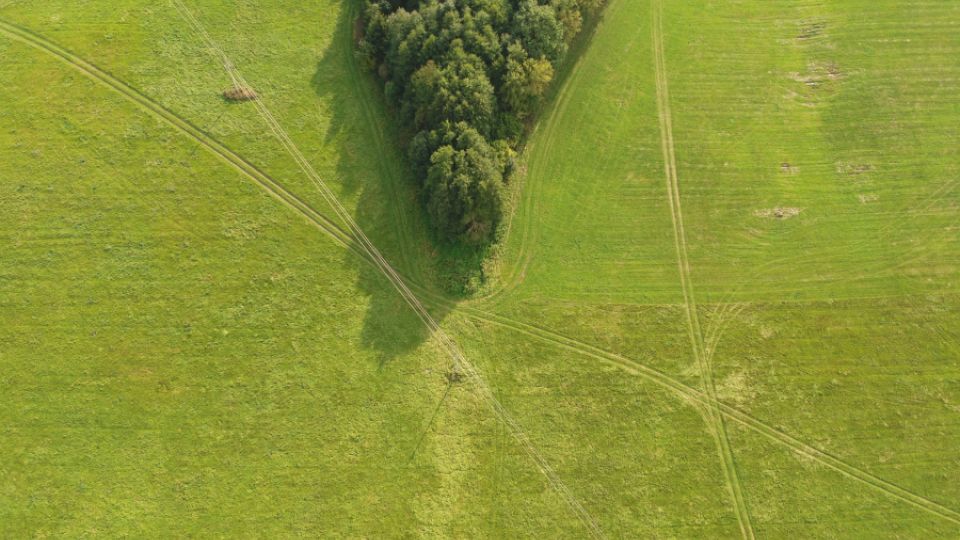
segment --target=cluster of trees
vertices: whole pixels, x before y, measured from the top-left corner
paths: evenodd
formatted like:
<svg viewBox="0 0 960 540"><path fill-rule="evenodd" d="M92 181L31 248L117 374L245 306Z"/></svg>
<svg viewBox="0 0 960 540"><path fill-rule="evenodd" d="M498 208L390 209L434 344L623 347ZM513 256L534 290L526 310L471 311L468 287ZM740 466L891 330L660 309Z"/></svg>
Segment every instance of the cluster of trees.
<svg viewBox="0 0 960 540"><path fill-rule="evenodd" d="M360 55L383 80L385 96L400 114L410 159L422 183L423 200L435 227L443 239L475 245L491 241L503 212L503 186L512 169L514 152L524 132L524 125L544 95L572 39L580 31L584 18L597 9L604 0L367 0L363 14L364 36L360 43Z"/></svg>

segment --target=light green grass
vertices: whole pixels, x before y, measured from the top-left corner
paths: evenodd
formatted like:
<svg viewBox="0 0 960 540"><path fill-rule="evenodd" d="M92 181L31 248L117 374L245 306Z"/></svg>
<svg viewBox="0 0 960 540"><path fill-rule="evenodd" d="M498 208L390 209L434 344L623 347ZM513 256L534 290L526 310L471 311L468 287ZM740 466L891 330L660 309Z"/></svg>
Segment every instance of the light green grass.
<svg viewBox="0 0 960 540"><path fill-rule="evenodd" d="M3 534L132 534L163 531L228 533L256 528L267 533L306 531L337 522L345 504L376 492L365 478L373 474L414 490L433 475L401 465L417 434L393 435L418 422L417 408L429 406L430 379L404 380L410 372L378 367L387 349L403 355L403 333L417 330L402 315L383 328L367 318L372 301L356 293L360 264L218 161L122 99L25 46L3 42L6 61L3 99L18 128L4 133L3 373ZM398 499L355 513L355 532L387 531L391 515L406 520L409 504ZM432 355L410 352L411 364L430 368ZM349 455L365 447L381 449L350 460ZM299 521L276 519L289 512L305 517Z"/></svg>
<svg viewBox="0 0 960 540"><path fill-rule="evenodd" d="M960 9L943 2L662 2L664 59L689 272L679 268L665 167L654 43L654 3L612 0L592 39L568 68L530 140L522 186L491 297L455 305L435 294L450 273L438 264L393 141L389 114L351 56L351 4L211 1L189 3L387 258L406 274L572 494L610 537L737 537L741 531L708 406L720 411L750 528L757 537L884 538L957 536L960 429L958 180ZM587 532L510 434L467 385L446 385L447 359L387 282L367 264L156 113L39 50L2 34L0 40L0 294L0 534L7 536L93 536L583 537ZM249 106L225 104L218 94L229 80L189 27L165 2L0 2L0 16L85 59L220 142L318 211L329 215L322 199ZM710 401L688 323L695 315L719 406ZM787 220L763 215L776 207L802 209ZM680 275L687 276L697 304L685 304Z"/></svg>
<svg viewBox="0 0 960 540"><path fill-rule="evenodd" d="M960 163L952 149L960 119L956 28L960 14L951 4L842 2L834 4L750 1L725 4L664 2L663 21L666 71L689 275L719 400L860 470L956 512L960 498L954 484L958 463L950 451L960 442L958 366L958 184ZM539 338L564 342L568 337L631 358L696 388L699 373L685 324L658 119L649 2L612 2L601 27L557 103L532 140L528 184L537 197L520 208L513 229L530 233L513 235L508 241L504 291L492 300L497 312L550 331ZM727 419L733 453L754 531L759 537L871 537L950 536L958 533L957 524L836 471ZM800 214L780 220L764 210L799 208Z"/></svg>
<svg viewBox="0 0 960 540"><path fill-rule="evenodd" d="M3 535L285 536L290 535L390 536L402 532L432 536L576 530L577 524L519 449L471 394L455 390L443 401L447 363L385 279L191 139L128 100L51 56L3 36L2 168L3 236L0 294L0 359L3 375L0 527ZM334 3L300 11L278 4L266 11L240 11L225 3L202 6L205 17L229 19L232 31L260 44L257 68L243 66L274 86L260 86L290 131L389 257L402 248L392 210L405 201L385 194L398 179L382 172L382 149L373 144L351 77L347 19ZM320 209L319 198L246 107L225 105L217 94L225 84L219 68L185 32L173 10L130 1L124 5L10 4L0 16L37 32L87 59L205 130ZM329 110L343 116L335 127Z"/></svg>

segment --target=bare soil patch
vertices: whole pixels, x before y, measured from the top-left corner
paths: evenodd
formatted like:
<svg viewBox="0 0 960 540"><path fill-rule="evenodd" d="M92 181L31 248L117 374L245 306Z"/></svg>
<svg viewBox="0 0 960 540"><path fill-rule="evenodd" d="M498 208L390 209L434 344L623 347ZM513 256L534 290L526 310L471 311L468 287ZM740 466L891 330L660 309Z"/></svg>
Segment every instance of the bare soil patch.
<svg viewBox="0 0 960 540"><path fill-rule="evenodd" d="M230 101L235 101L239 102L244 101L248 101L258 99L257 93L251 88L243 86L235 86L224 91L222 95L226 99Z"/></svg>
<svg viewBox="0 0 960 540"><path fill-rule="evenodd" d="M794 166L788 162L782 162L780 165L780 171L785 174L794 175L799 174L799 167Z"/></svg>
<svg viewBox="0 0 960 540"><path fill-rule="evenodd" d="M788 219L797 216L802 212L802 208L792 207L775 207L775 208L755 210L754 215L761 218Z"/></svg>
<svg viewBox="0 0 960 540"><path fill-rule="evenodd" d="M822 21L801 21L797 37L798 40L803 41L809 40L821 36L826 28L826 23Z"/></svg>
<svg viewBox="0 0 960 540"><path fill-rule="evenodd" d="M843 162L838 162L836 165L836 170L838 174L853 175L859 175L873 171L874 167L870 164Z"/></svg>

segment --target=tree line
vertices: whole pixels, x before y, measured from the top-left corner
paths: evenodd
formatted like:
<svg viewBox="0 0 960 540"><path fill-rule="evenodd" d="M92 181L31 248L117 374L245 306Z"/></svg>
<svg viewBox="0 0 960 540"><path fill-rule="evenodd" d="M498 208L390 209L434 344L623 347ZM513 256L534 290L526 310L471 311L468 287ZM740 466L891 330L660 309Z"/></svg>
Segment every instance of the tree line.
<svg viewBox="0 0 960 540"><path fill-rule="evenodd" d="M409 159L421 184L422 200L440 238L469 245L480 245L492 241L504 211L504 184L514 168L514 158L529 119L546 92L573 38L580 32L584 19L598 9L603 0L366 0L361 22L365 31L359 45L359 56L382 80L385 97L398 112Z"/></svg>

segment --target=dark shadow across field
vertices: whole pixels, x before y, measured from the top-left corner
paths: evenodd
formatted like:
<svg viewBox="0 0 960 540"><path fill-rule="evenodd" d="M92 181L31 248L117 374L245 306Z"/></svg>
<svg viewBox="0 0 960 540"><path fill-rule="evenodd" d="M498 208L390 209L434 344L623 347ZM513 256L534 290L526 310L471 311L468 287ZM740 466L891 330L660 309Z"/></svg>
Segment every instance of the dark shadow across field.
<svg viewBox="0 0 960 540"><path fill-rule="evenodd" d="M422 252L410 237L409 229L420 224L406 225L412 218L401 214L419 210L407 171L391 169L391 164L399 168L399 154L391 144L392 132L377 137L377 117L386 113L380 100L367 100L373 88L361 87L373 83L354 63L352 40L353 10L343 9L337 24L333 43L319 60L312 84L317 95L331 103L330 127L327 133L327 143L338 146L337 176L342 180L344 194L359 194L354 220L391 265L403 276L409 285L431 288L428 284L418 283L416 269L425 265L416 259ZM358 256L350 258L351 264L358 263L358 289L371 299L362 333L363 345L378 350L381 367L395 358L413 350L430 337L428 329L380 270ZM431 314L439 323L449 311L445 306L423 302ZM375 155L379 162L375 168L380 179L364 174L363 160ZM344 84L344 79L353 80L355 84ZM362 251L362 247L355 240L354 245ZM364 151L355 151L365 146Z"/></svg>
<svg viewBox="0 0 960 540"><path fill-rule="evenodd" d="M402 131L396 124L374 77L360 66L353 53L356 36L356 10L346 8L340 12L332 47L328 48L318 62L312 85L317 95L331 103L330 129L327 134L327 144L339 145L337 172L346 194L360 194L354 219L391 264L414 285L433 291L440 291L449 299L463 298L479 287L483 263L491 248L475 249L446 245L432 238L428 232L412 234L416 227L425 227L427 220L417 199L415 182L400 149ZM399 293L388 293L393 287L380 271L366 262L361 262L357 287L372 300L362 333L363 345L379 350L381 366L418 346L429 337L429 332ZM577 59L583 53L603 16L602 11L587 23L572 45L540 113L547 112ZM379 180L362 174L361 160L377 155ZM449 307L420 298L439 322L449 313ZM374 146L373 151L356 152L357 145ZM342 84L345 78L354 81L351 85ZM384 229L383 223L392 223L392 227Z"/></svg>

